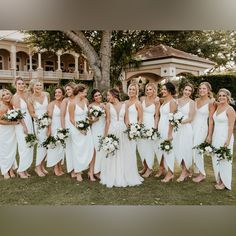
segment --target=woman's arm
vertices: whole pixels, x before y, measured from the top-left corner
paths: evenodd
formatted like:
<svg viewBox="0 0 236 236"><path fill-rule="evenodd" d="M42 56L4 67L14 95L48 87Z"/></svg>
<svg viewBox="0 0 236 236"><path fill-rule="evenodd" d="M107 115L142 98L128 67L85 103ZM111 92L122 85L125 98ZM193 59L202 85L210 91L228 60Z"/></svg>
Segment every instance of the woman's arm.
<svg viewBox="0 0 236 236"><path fill-rule="evenodd" d="M49 103L47 113L48 111L48 116L52 118L54 106L54 102L50 102L52 103ZM48 127L47 134L49 137L51 134L51 123Z"/></svg>
<svg viewBox="0 0 236 236"><path fill-rule="evenodd" d="M227 111L226 113L228 118L228 132L227 139L225 143L226 148L229 145L230 141L231 138L233 133L235 121L236 116L235 113L234 109L231 106Z"/></svg>
<svg viewBox="0 0 236 236"><path fill-rule="evenodd" d="M65 121L66 111L68 103L68 98L64 98L62 102L60 107L61 109L60 117L62 129L63 128L64 130L65 126Z"/></svg>
<svg viewBox="0 0 236 236"><path fill-rule="evenodd" d="M75 126L75 121L74 117L75 113L75 104L76 103L72 102L69 104L69 109L68 107L69 111L70 122Z"/></svg>
<svg viewBox="0 0 236 236"><path fill-rule="evenodd" d="M193 120L195 113L195 105L194 101L191 100L190 102L189 111L188 118L181 121L183 122L180 123L184 124L191 123Z"/></svg>
<svg viewBox="0 0 236 236"><path fill-rule="evenodd" d="M35 110L33 104L33 100L31 97L28 101L28 106L29 112L31 116L31 117L37 119L38 117L35 112Z"/></svg>
<svg viewBox="0 0 236 236"><path fill-rule="evenodd" d="M129 121L129 112L128 108L129 110L129 105L127 99L125 102L125 114L124 121L127 127L128 127Z"/></svg>
<svg viewBox="0 0 236 236"><path fill-rule="evenodd" d="M154 128L157 128L158 126L159 119L160 117L159 118L160 110L160 101L158 97L158 101L156 98L155 103L155 108L154 123Z"/></svg>
<svg viewBox="0 0 236 236"><path fill-rule="evenodd" d="M171 101L170 104L170 113L175 113L177 109L177 105L175 101ZM168 140L172 140L173 139L172 135L173 127L169 122L168 135Z"/></svg>
<svg viewBox="0 0 236 236"><path fill-rule="evenodd" d="M143 122L143 109L141 104L138 100L135 104L137 111L138 115L137 119L138 117L138 124L142 124Z"/></svg>
<svg viewBox="0 0 236 236"><path fill-rule="evenodd" d="M206 140L209 143L211 143L213 130L214 125L213 116L214 113L216 108L213 102L210 102L209 105L209 111L208 126L208 134Z"/></svg>
<svg viewBox="0 0 236 236"><path fill-rule="evenodd" d="M108 102L105 107L106 116L106 120L104 132L104 136L107 136L110 124L110 107Z"/></svg>

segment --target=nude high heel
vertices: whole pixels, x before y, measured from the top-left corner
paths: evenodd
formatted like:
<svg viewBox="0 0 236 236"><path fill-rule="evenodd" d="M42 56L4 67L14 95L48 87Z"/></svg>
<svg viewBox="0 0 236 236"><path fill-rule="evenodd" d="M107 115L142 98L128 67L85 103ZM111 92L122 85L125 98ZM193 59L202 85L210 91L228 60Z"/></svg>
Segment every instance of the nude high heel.
<svg viewBox="0 0 236 236"><path fill-rule="evenodd" d="M165 178L161 180L161 182L166 183L171 182L169 181L173 181L174 177L174 175L173 175L169 177L165 177Z"/></svg>

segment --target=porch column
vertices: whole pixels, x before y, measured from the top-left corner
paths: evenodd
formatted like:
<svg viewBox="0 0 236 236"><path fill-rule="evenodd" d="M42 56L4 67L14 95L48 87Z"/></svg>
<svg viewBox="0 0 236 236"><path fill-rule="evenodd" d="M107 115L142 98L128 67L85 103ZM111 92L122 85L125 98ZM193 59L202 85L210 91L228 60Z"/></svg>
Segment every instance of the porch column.
<svg viewBox="0 0 236 236"><path fill-rule="evenodd" d="M79 54L75 53L74 55L75 61L75 73L76 79L79 79L79 73L78 62Z"/></svg>
<svg viewBox="0 0 236 236"><path fill-rule="evenodd" d="M15 45L11 45L11 52L10 54L11 66L10 70L12 71L12 74L15 79L16 75L16 47Z"/></svg>
<svg viewBox="0 0 236 236"><path fill-rule="evenodd" d="M42 69L41 62L41 54L42 53L38 52L38 68L36 69Z"/></svg>
<svg viewBox="0 0 236 236"><path fill-rule="evenodd" d="M87 68L87 62L88 61L84 60L84 74L87 74L88 73Z"/></svg>
<svg viewBox="0 0 236 236"><path fill-rule="evenodd" d="M29 57L30 67L29 71L33 71L32 66L32 54L30 54Z"/></svg>
<svg viewBox="0 0 236 236"><path fill-rule="evenodd" d="M61 58L62 52L60 51L57 52L58 60L57 59L58 63L58 67L57 71L61 71Z"/></svg>

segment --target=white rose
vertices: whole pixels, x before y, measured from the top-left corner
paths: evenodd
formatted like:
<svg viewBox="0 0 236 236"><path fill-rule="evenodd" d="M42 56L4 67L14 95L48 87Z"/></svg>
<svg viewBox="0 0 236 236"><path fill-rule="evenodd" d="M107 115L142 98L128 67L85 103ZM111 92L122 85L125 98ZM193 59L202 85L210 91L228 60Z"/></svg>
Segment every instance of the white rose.
<svg viewBox="0 0 236 236"><path fill-rule="evenodd" d="M152 136L152 131L150 130L148 130L146 134L148 135L146 136L150 136L148 137Z"/></svg>
<svg viewBox="0 0 236 236"><path fill-rule="evenodd" d="M83 128L84 126L84 124L82 123L78 123L78 127Z"/></svg>
<svg viewBox="0 0 236 236"><path fill-rule="evenodd" d="M170 146L169 145L165 145L165 149L168 150L170 149Z"/></svg>
<svg viewBox="0 0 236 236"><path fill-rule="evenodd" d="M209 153L211 153L213 151L211 147L207 146L206 148L205 146L205 151Z"/></svg>
<svg viewBox="0 0 236 236"><path fill-rule="evenodd" d="M178 120L182 118L183 116L180 112L176 112L178 113L175 113L174 118Z"/></svg>
<svg viewBox="0 0 236 236"><path fill-rule="evenodd" d="M98 111L95 111L94 114L95 117L99 116L98 115Z"/></svg>
<svg viewBox="0 0 236 236"><path fill-rule="evenodd" d="M64 139L64 135L61 133L60 133L57 135L59 139Z"/></svg>

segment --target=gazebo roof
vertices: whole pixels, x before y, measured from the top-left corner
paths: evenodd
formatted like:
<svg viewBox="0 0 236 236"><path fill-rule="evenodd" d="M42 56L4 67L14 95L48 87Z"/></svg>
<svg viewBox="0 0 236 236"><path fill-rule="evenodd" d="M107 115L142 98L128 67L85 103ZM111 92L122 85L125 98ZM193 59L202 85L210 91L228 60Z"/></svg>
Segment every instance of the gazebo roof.
<svg viewBox="0 0 236 236"><path fill-rule="evenodd" d="M138 59L144 61L148 60L152 60L168 58L178 58L188 60L196 61L205 63L209 64L214 65L215 63L207 59L199 57L199 56L176 49L162 44L160 44L158 45L153 47L147 48L145 48L137 52L134 56L135 59Z"/></svg>

